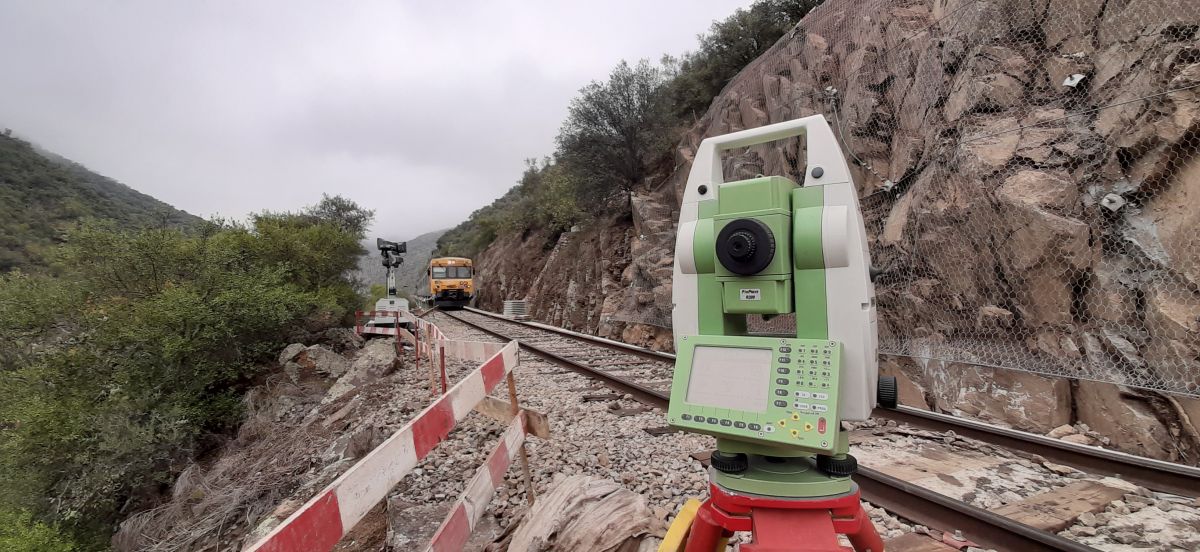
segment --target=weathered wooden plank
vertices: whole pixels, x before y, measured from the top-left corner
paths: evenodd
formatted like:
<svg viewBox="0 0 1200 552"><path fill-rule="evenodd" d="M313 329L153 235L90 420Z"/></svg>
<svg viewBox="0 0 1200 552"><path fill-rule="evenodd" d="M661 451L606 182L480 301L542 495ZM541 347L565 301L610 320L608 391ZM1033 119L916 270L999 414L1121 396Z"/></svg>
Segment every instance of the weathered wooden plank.
<svg viewBox="0 0 1200 552"><path fill-rule="evenodd" d="M979 455L956 450L952 452L939 445L928 444L911 450L894 450L890 452L885 464L873 462L867 457L863 463L869 467L896 478L920 484L927 478L937 479L939 474L946 475L991 468L1006 461L1002 458Z"/></svg>
<svg viewBox="0 0 1200 552"><path fill-rule="evenodd" d="M507 424L512 418L510 403L489 396L484 398L474 409L476 411L502 423ZM550 433L548 420L545 414L526 408L526 433L544 439L550 439Z"/></svg>
<svg viewBox="0 0 1200 552"><path fill-rule="evenodd" d="M1073 524L1080 515L1087 512L1094 513L1102 511L1113 501L1121 498L1127 491L1108 486L1096 481L1075 481L1062 487L996 508L994 512L1013 520L1036 528L1052 532L1057 532Z"/></svg>
<svg viewBox="0 0 1200 552"><path fill-rule="evenodd" d="M930 536L916 533L909 533L887 540L884 547L889 552L957 552L957 549Z"/></svg>

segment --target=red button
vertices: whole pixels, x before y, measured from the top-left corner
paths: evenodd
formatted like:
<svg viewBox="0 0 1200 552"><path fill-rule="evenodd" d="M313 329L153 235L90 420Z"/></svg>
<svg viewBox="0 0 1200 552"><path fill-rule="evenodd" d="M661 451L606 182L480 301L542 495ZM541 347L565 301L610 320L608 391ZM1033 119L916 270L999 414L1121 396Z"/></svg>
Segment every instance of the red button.
<svg viewBox="0 0 1200 552"><path fill-rule="evenodd" d="M818 419L817 430L819 434L824 434L826 431L826 418L822 417Z"/></svg>

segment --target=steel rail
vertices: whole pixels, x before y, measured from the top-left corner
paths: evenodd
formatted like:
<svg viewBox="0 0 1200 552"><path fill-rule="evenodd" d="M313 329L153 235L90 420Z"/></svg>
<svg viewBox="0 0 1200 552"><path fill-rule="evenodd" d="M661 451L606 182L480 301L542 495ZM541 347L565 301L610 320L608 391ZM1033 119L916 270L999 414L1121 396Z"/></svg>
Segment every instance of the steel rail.
<svg viewBox="0 0 1200 552"><path fill-rule="evenodd" d="M502 321L526 326L565 336L582 340L620 352L634 355L651 360L674 363L675 355L600 337L572 331L557 327L530 321L521 321L509 319L495 313L474 308L466 307L464 310L496 319Z"/></svg>
<svg viewBox="0 0 1200 552"><path fill-rule="evenodd" d="M960 530L970 540L984 546L1001 550L1076 552L1098 552L1096 549L1018 522L868 468L860 466L854 478L862 491L864 500L890 511L908 520L941 530ZM669 395L620 378L517 339L519 345L552 362L600 380L616 390L628 393L641 403L666 410L669 404ZM543 325L511 320L471 308L475 312L488 315L501 321L528 326L565 336L625 351L620 343ZM510 340L514 339L494 330L442 311L456 320L495 337ZM652 351L662 360L673 359L674 355Z"/></svg>
<svg viewBox="0 0 1200 552"><path fill-rule="evenodd" d="M572 360L540 347L536 346L451 314L447 311L439 311L456 320L483 332L501 339L518 342L519 347L527 350L545 359L592 378L598 379L613 389L629 394L636 400L650 406L666 410L670 395L608 373L603 370ZM514 322L509 320L503 319L507 322Z"/></svg>
<svg viewBox="0 0 1200 552"><path fill-rule="evenodd" d="M1191 497L1200 497L1200 468L1191 466L1151 459L1098 447L1076 444L1028 432L996 426L972 420L899 405L896 409L875 408L873 417L889 419L916 427L939 432L953 431L957 434L1008 449L1039 455L1050 461L1070 466L1093 474L1117 477L1153 490ZM673 362L676 355L665 353L537 323L510 320L493 313L476 309L469 309L473 312L506 321L581 339L617 350L621 350L650 358Z"/></svg>
<svg viewBox="0 0 1200 552"><path fill-rule="evenodd" d="M1050 461L1074 467L1090 473L1117 477L1150 489L1191 497L1200 496L1200 468L1146 458L1093 446L1081 445L1031 433L899 405L896 409L876 408L872 415L938 432L954 431L958 435L975 439L1004 448L1038 455Z"/></svg>
<svg viewBox="0 0 1200 552"><path fill-rule="evenodd" d="M966 539L986 548L1026 552L1049 551L1072 552L1098 552L1097 549L1021 523L908 482L860 465L853 479L859 486L864 500L913 522L944 531L960 530Z"/></svg>

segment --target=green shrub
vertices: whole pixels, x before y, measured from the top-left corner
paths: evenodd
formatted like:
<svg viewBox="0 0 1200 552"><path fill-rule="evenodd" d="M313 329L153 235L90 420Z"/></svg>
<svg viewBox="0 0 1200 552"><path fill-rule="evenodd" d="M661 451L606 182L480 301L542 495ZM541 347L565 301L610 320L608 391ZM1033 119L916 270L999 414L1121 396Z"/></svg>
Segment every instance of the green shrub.
<svg viewBox="0 0 1200 552"><path fill-rule="evenodd" d="M372 213L358 209L319 209L341 198L326 198L318 206L299 213L264 213L253 217L250 226L215 221L194 232L173 228L126 230L104 223L87 223L71 232L55 256L65 272L59 278L15 273L0 276L0 341L10 344L0 358L0 509L26 510L75 534L86 548L101 548L121 516L151 505L180 471L204 450L207 435L231 432L241 418L241 394L298 328L317 329L342 319L362 301L346 277L361 253L362 228Z"/></svg>
<svg viewBox="0 0 1200 552"><path fill-rule="evenodd" d="M43 523L34 521L32 515L26 511L4 509L0 507L0 550L27 552L72 552L75 548L69 538L60 534L53 528Z"/></svg>

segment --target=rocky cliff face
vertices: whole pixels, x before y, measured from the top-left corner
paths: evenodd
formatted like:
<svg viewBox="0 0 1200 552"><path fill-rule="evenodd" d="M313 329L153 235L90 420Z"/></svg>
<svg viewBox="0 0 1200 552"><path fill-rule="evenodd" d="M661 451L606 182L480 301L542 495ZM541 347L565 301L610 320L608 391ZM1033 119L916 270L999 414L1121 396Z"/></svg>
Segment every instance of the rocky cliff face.
<svg viewBox="0 0 1200 552"><path fill-rule="evenodd" d="M632 220L614 220L565 234L552 247L526 247L538 237L500 239L482 255L483 306L495 307L501 299L527 297L538 319L652 346L669 347L670 280L675 217L693 152L702 138L821 113L841 137L860 190L875 264L888 271L877 283L885 370L901 376L906 402L1041 431L1079 422L1124 451L1196 463L1200 402L1144 389L1196 392L1200 381L1200 247L1194 231L1200 182L1200 16L1182 0L1150 0L1116 3L1097 0L830 0L731 81L706 114L681 140L676 171L667 181L634 194ZM764 174L802 175L803 153L794 140L736 151L725 159L727 179Z"/></svg>

